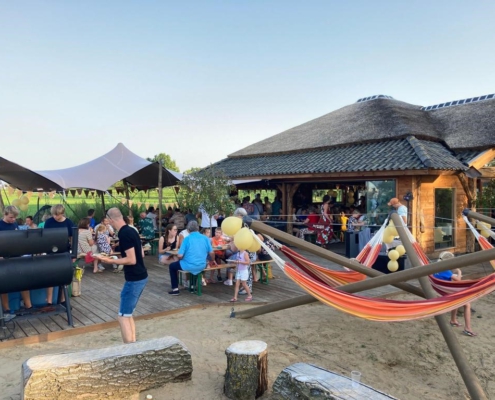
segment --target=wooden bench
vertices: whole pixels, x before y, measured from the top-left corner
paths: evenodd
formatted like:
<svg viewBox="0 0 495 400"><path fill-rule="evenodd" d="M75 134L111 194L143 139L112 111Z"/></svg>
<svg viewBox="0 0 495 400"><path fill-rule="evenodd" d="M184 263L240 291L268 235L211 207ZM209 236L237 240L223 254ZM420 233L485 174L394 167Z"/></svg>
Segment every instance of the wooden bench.
<svg viewBox="0 0 495 400"><path fill-rule="evenodd" d="M267 284L268 286L268 279L269 281L268 274L268 265L274 261L272 260L267 260L265 261L259 261L253 262L252 261L251 266L255 266L259 275L259 279L263 284ZM263 279L263 271L265 275L265 279Z"/></svg>

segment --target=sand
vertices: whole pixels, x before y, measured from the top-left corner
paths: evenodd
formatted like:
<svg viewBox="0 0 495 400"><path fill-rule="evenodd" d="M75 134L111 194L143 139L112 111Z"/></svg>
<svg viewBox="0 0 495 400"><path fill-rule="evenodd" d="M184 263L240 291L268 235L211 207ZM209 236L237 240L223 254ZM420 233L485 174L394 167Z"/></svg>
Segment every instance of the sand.
<svg viewBox="0 0 495 400"><path fill-rule="evenodd" d="M308 362L348 376L352 370L362 371L362 382L400 399L468 399L467 392L434 319L397 323L377 323L356 318L317 303L245 320L229 318L230 306L211 306L169 316L139 321L137 325L138 340L142 340L171 335L183 341L193 356L192 382L171 384L141 393L140 399L151 393L154 399L223 399L223 387L226 364L225 349L233 342L249 339L263 340L268 344L269 358L269 391L261 399L271 399L271 386L283 368L297 362ZM119 329L109 329L44 343L1 350L0 381L3 389L0 399L20 399L21 362L35 355L67 352L121 344ZM473 329L480 334L475 338L462 336L462 328L453 328L489 398L495 398L495 358L494 354L495 335L492 325L495 315L495 296L489 295L472 305L477 311L473 319ZM240 310L254 305L237 304L235 309ZM406 294L398 298L409 298Z"/></svg>

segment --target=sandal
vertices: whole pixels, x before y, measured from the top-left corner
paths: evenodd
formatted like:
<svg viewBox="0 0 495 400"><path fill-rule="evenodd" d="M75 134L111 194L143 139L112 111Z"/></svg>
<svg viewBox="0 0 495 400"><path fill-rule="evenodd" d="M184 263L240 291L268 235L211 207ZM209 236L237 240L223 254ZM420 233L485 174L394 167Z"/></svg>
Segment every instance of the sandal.
<svg viewBox="0 0 495 400"><path fill-rule="evenodd" d="M461 326L463 325L458 322L450 322L450 325L453 327L463 327Z"/></svg>
<svg viewBox="0 0 495 400"><path fill-rule="evenodd" d="M237 302L237 299L235 298L233 298L229 301L232 302Z"/></svg>
<svg viewBox="0 0 495 400"><path fill-rule="evenodd" d="M250 296L246 298L245 301L248 302L252 301L254 299L252 298L254 297Z"/></svg>
<svg viewBox="0 0 495 400"><path fill-rule="evenodd" d="M461 333L463 334L470 337L474 337L478 335L477 334L471 331L465 330Z"/></svg>

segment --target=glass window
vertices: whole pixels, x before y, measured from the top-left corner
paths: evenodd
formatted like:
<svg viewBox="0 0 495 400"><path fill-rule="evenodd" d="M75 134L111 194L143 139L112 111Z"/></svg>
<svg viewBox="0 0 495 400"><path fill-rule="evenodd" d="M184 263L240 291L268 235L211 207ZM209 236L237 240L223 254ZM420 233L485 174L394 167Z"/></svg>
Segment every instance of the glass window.
<svg viewBox="0 0 495 400"><path fill-rule="evenodd" d="M435 249L454 247L455 233L454 207L455 190L451 188L435 188L435 213L434 236Z"/></svg>
<svg viewBox="0 0 495 400"><path fill-rule="evenodd" d="M366 211L368 220L370 225L382 225L388 214L389 208L388 203L391 198L396 197L396 180L382 180L380 181L366 181Z"/></svg>

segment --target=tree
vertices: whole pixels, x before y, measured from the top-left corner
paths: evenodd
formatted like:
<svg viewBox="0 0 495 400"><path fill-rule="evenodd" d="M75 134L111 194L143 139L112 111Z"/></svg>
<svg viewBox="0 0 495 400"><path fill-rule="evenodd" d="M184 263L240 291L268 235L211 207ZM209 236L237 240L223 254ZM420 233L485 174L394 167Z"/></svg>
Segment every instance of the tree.
<svg viewBox="0 0 495 400"><path fill-rule="evenodd" d="M148 161L153 162L161 162L164 168L168 169L173 171L180 172L180 170L178 166L174 160L167 154L163 153L159 153L152 158L147 158Z"/></svg>
<svg viewBox="0 0 495 400"><path fill-rule="evenodd" d="M229 196L232 189L233 188L228 179L221 171L217 170L212 166L192 174L184 174L182 179L178 184L179 189L177 195L177 201L181 210L191 209L195 213L201 206L210 217L210 227L211 225L211 220L215 214L220 212L229 215L234 211L235 205Z"/></svg>
<svg viewBox="0 0 495 400"><path fill-rule="evenodd" d="M480 197L478 200L478 205L481 209L480 212L490 215L491 210L495 208L495 179L491 179L487 184L483 186Z"/></svg>

